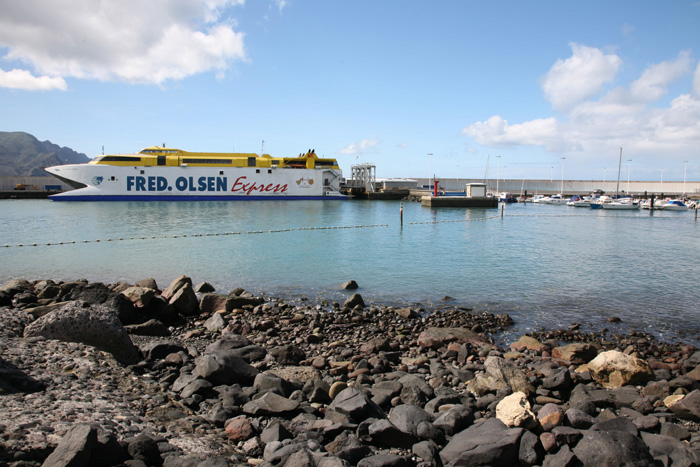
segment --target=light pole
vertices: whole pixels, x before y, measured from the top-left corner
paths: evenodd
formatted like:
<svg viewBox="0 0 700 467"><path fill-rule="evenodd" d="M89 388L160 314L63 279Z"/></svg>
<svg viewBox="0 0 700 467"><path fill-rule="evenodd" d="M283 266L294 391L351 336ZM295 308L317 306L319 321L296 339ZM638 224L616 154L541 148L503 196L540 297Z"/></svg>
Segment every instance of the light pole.
<svg viewBox="0 0 700 467"><path fill-rule="evenodd" d="M661 179L660 181L661 187L660 191L663 191L663 176L664 168L662 168L661 171Z"/></svg>
<svg viewBox="0 0 700 467"><path fill-rule="evenodd" d="M429 159L429 176L427 181L428 189L430 189L430 180L432 176L431 163L431 158L433 155L432 153L428 153L427 155Z"/></svg>
<svg viewBox="0 0 700 467"><path fill-rule="evenodd" d="M499 178L500 160L501 155L498 155L496 156L497 160L497 175L496 179L497 181L496 192L496 196L498 196L499 190Z"/></svg>
<svg viewBox="0 0 700 467"><path fill-rule="evenodd" d="M550 169L550 182L553 182L553 166L551 166Z"/></svg>
<svg viewBox="0 0 700 467"><path fill-rule="evenodd" d="M627 193L629 196L630 188L630 175L631 159L629 159L627 160L628 164L628 180L627 189Z"/></svg>
<svg viewBox="0 0 700 467"><path fill-rule="evenodd" d="M604 184L606 181L606 167L604 167Z"/></svg>
<svg viewBox="0 0 700 467"><path fill-rule="evenodd" d="M686 183L687 169L687 165L688 161L684 161L684 174L683 191L683 195L685 195L686 191Z"/></svg>
<svg viewBox="0 0 700 467"><path fill-rule="evenodd" d="M455 178L457 178L457 182L459 182L459 166L457 163L457 174L456 172L457 177Z"/></svg>
<svg viewBox="0 0 700 467"><path fill-rule="evenodd" d="M560 194L561 194L563 198L563 190L564 172L564 163L565 157L561 157L562 163L562 172L561 189Z"/></svg>

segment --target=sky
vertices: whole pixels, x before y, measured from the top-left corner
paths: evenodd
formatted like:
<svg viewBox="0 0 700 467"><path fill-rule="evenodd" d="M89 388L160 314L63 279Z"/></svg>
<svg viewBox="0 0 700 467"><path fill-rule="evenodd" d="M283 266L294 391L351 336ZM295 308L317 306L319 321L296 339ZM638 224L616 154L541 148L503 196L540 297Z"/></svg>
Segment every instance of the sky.
<svg viewBox="0 0 700 467"><path fill-rule="evenodd" d="M599 180L630 176L632 180L700 181L700 0L537 1L531 0L381 0L0 0L0 131L21 131L89 155L131 153L156 144L192 151L269 153L274 156L293 156L312 148L321 156L337 158L346 177L355 163L375 163L377 177L405 177Z"/></svg>

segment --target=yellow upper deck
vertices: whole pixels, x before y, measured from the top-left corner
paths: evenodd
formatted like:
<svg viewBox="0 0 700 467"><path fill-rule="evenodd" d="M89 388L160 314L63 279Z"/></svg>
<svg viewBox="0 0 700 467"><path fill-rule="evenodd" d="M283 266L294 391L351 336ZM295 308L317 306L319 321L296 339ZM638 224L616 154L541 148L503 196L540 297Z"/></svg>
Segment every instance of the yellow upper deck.
<svg viewBox="0 0 700 467"><path fill-rule="evenodd" d="M138 154L108 155L98 156L88 164L99 165L126 166L176 166L191 167L257 167L306 168L310 169L319 168L339 169L337 161L331 158L320 158L315 154L315 150L310 150L296 157L275 158L267 154L259 155L255 153L218 153L188 152L179 149L154 146L142 149Z"/></svg>

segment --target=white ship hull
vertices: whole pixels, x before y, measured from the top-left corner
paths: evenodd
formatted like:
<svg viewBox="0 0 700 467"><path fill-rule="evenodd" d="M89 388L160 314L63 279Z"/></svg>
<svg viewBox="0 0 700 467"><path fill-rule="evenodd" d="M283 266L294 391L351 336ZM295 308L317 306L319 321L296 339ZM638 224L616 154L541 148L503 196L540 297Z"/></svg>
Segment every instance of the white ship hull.
<svg viewBox="0 0 700 467"><path fill-rule="evenodd" d="M84 187L51 196L54 201L123 200L244 200L267 199L332 199L345 198L340 192L341 170L324 168L308 169L303 168L229 167L193 167L123 166L74 164L49 167L44 170L74 186L86 185Z"/></svg>

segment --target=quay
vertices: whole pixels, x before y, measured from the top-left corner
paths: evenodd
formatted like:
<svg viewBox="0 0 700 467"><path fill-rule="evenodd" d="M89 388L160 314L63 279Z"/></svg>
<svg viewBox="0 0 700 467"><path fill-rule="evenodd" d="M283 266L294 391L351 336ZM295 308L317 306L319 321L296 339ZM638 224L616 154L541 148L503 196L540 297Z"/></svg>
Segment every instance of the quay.
<svg viewBox="0 0 700 467"><path fill-rule="evenodd" d="M455 196L438 196L429 195L421 197L421 205L427 207L456 207L479 208L498 208L498 198L494 197L477 197Z"/></svg>

